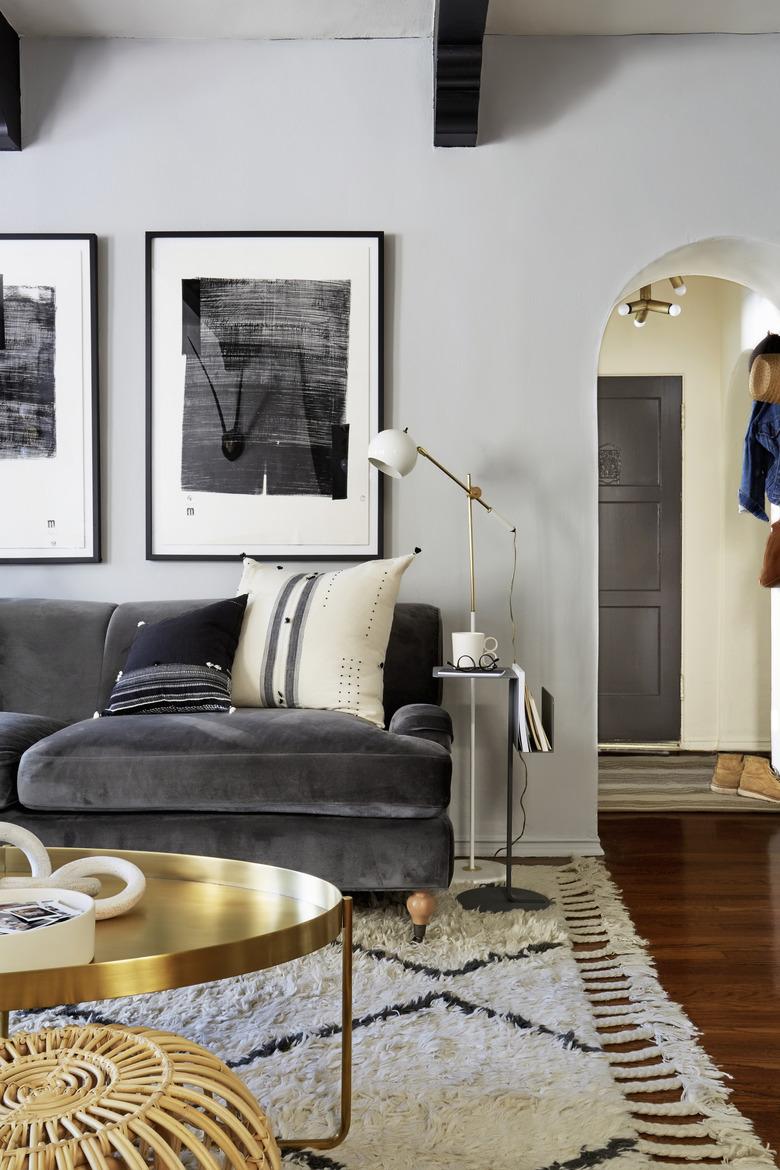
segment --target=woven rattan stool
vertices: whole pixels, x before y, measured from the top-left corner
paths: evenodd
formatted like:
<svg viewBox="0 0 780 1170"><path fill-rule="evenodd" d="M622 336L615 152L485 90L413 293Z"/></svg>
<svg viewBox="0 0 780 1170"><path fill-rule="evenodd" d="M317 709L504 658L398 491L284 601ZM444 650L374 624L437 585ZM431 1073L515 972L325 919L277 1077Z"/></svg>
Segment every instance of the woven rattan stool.
<svg viewBox="0 0 780 1170"><path fill-rule="evenodd" d="M0 1041L0 1170L115 1170L180 1170L183 1164L208 1170L281 1170L280 1152L261 1109L243 1083L210 1052L176 1035L149 1029L91 1025L21 1033Z"/></svg>

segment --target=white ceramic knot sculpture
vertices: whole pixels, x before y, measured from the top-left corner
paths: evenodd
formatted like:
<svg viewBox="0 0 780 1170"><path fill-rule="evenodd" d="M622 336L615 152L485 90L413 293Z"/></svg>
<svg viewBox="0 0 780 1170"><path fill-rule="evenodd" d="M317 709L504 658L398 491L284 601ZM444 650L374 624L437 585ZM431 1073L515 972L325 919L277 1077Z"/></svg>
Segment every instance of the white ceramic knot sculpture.
<svg viewBox="0 0 780 1170"><path fill-rule="evenodd" d="M136 865L124 859L108 856L97 856L77 859L52 872L50 857L43 843L30 831L8 822L0 822L0 844L11 844L24 853L30 865L31 876L0 876L0 888L17 888L66 889L75 890L95 897L95 916L97 920L115 917L124 913L137 904L145 892L146 880L144 874ZM125 882L125 887L112 897L99 898L101 884L97 875L115 875Z"/></svg>

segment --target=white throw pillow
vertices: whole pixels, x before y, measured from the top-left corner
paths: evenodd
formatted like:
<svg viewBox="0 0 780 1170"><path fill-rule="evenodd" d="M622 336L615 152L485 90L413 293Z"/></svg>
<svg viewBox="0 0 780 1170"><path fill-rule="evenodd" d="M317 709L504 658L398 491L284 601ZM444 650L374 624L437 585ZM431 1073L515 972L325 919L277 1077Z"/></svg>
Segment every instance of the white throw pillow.
<svg viewBox="0 0 780 1170"><path fill-rule="evenodd" d="M401 577L415 557L411 554L398 558L369 561L350 568L323 573L307 571L290 572L245 558L238 594L249 594L246 612L233 665L231 702L238 707L289 707L345 711L384 727L383 694L384 661Z"/></svg>

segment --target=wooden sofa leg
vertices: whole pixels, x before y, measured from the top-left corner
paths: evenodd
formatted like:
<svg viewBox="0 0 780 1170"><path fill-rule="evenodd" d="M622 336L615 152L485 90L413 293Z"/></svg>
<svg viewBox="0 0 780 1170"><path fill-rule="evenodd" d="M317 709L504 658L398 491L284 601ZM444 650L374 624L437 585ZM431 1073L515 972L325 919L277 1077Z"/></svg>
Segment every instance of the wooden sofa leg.
<svg viewBox="0 0 780 1170"><path fill-rule="evenodd" d="M412 919L413 927L413 939L414 943L420 943L424 940L427 926L436 910L437 900L431 892L418 890L409 895L406 902L407 909Z"/></svg>

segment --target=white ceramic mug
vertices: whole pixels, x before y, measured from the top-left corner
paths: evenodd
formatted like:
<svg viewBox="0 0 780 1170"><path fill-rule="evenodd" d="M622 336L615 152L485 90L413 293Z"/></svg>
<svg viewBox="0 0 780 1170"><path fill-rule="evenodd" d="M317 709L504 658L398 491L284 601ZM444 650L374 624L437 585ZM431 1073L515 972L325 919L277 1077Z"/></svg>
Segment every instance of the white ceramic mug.
<svg viewBox="0 0 780 1170"><path fill-rule="evenodd" d="M490 636L486 636L481 632L452 632L452 640L453 664L457 667L461 658L471 658L478 668L481 658L486 654L495 659L498 646L497 638ZM461 663L461 666L465 666L469 663Z"/></svg>

